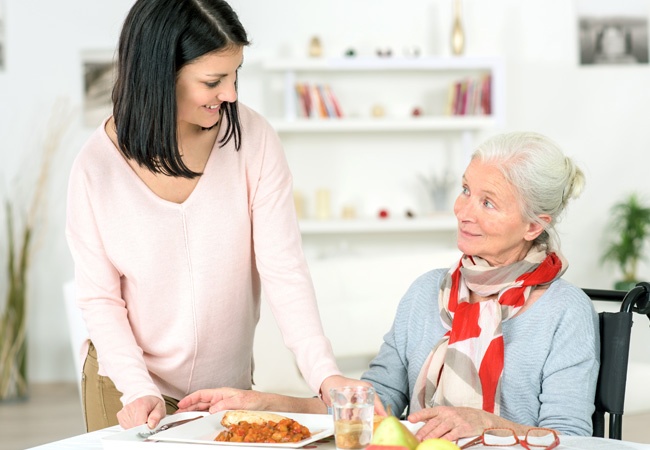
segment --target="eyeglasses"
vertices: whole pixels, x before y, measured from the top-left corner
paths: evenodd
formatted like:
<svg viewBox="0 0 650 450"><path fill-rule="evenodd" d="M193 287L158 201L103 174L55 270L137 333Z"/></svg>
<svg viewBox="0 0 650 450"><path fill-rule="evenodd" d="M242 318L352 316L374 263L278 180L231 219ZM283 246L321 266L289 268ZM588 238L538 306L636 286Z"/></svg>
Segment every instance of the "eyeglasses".
<svg viewBox="0 0 650 450"><path fill-rule="evenodd" d="M538 448L542 448L545 450L551 450L558 446L560 442L559 437L554 430L543 428L532 428L528 430L524 438L520 440L514 430L507 428L489 428L484 430L482 434L461 446L459 448L464 449L481 444L485 446L513 446L519 444L527 450L531 450L531 447Z"/></svg>

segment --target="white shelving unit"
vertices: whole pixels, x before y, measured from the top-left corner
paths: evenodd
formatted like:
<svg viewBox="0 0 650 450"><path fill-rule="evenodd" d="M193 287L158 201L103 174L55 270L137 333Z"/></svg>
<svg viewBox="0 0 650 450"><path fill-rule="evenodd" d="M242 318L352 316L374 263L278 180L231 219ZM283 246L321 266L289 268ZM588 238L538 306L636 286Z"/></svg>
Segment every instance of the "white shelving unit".
<svg viewBox="0 0 650 450"><path fill-rule="evenodd" d="M345 119L305 119L299 118L288 120L272 120L271 122L275 129L280 133L332 132L386 132L409 131L469 131L492 128L498 123L494 117L476 116L455 117L449 116L447 117L423 117L408 119L355 118Z"/></svg>
<svg viewBox="0 0 650 450"><path fill-rule="evenodd" d="M285 115L283 119L272 121L279 131L296 132L319 131L368 131L383 130L390 131L405 130L471 130L492 127L502 120L504 112L504 66L501 58L471 57L371 58L349 57L351 58L324 58L285 60L272 60L265 62L263 66L266 71L284 73L284 91ZM392 72L415 72L464 73L489 72L492 77L492 113L489 117L475 116L460 116L414 117L410 119L395 120L387 119L298 119L295 86L301 73L321 74L328 73L365 72L385 73Z"/></svg>
<svg viewBox="0 0 650 450"><path fill-rule="evenodd" d="M457 225L455 217L451 214L443 214L434 217L405 219L390 218L384 219L342 219L320 220L313 219L300 221L300 227L303 235L330 234L382 233L423 232L432 232L439 231L443 232L454 231Z"/></svg>
<svg viewBox="0 0 650 450"><path fill-rule="evenodd" d="M475 143L474 136L476 132L493 129L503 122L504 112L504 64L500 58L484 57L343 57L337 58L277 59L263 61L262 68L271 78L281 76L281 85L275 84L276 89L281 88L283 107L281 113L267 116L278 133L299 148L309 151L311 137L316 142L331 139L340 144L345 133L377 135L391 139L391 134L407 140L408 134L416 133L422 139L427 139L427 133L434 135L438 134L455 135L463 152L462 158L467 159ZM413 116L402 109L400 114L373 117L369 114L345 114L348 105L342 103L344 116L340 118L303 118L298 115L299 104L295 87L297 82L316 82L320 80L334 80L331 87L335 91L348 87L347 102L368 102L368 96L384 94L370 83L366 85L360 80L384 77L391 90L405 87L397 82L390 86L392 80L407 80L408 88L425 90L432 89L433 81L437 80L436 91L437 98L446 97L451 81L486 73L491 74L491 114L486 116L476 115L452 116L444 114L444 105L439 104L439 111L428 111L418 116ZM456 220L450 212L436 216L419 216L413 219L401 218L380 219L374 218L320 220L309 219L301 221L301 230L304 236L348 234L352 235L366 233L375 235L417 232L448 232L456 229ZM350 95L350 79L355 87L354 95ZM388 99L388 108L393 106ZM301 144L295 144L297 138Z"/></svg>

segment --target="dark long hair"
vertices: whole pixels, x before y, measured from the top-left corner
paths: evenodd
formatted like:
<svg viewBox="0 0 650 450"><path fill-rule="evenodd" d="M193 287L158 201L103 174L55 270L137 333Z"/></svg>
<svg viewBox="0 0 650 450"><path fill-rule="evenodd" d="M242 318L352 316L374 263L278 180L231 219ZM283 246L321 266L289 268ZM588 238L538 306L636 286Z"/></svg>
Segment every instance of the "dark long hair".
<svg viewBox="0 0 650 450"><path fill-rule="evenodd" d="M183 162L178 148L177 127L176 81L179 70L190 62L208 53L249 44L246 32L232 8L224 0L137 0L126 17L119 40L116 82L112 91L113 114L117 130L119 148L126 158L131 159L155 173L190 178L201 174L190 170ZM224 137L219 141L222 146L233 138L238 151L241 143L241 125L236 101L225 105L222 117L228 120Z"/></svg>

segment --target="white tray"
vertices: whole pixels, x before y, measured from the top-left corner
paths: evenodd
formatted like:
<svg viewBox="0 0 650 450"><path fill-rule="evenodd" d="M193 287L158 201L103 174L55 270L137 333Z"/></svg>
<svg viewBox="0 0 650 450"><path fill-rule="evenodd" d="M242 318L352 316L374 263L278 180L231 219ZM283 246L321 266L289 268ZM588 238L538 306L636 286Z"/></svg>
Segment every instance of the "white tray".
<svg viewBox="0 0 650 450"><path fill-rule="evenodd" d="M149 431L146 424L126 430L122 429L118 426L108 429L111 433L101 438L102 446L105 450L116 450L143 449L151 448L151 446L157 442L147 442L137 433ZM206 412L186 412L167 416L160 422L159 426L164 424L198 416L205 416L210 415ZM159 444L159 446L164 444ZM178 426L182 427L183 425Z"/></svg>

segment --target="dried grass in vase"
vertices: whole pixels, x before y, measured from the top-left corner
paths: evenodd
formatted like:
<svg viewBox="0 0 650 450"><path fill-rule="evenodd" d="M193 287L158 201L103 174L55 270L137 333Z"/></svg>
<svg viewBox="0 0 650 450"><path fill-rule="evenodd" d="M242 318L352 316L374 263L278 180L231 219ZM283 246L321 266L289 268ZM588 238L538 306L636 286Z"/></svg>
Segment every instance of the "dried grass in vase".
<svg viewBox="0 0 650 450"><path fill-rule="evenodd" d="M6 301L0 315L0 401L25 398L28 390L27 369L27 306L28 294L27 277L34 248L34 238L43 227L43 220L38 221L45 207L48 181L54 157L60 148L62 140L72 120L73 111L66 101L56 101L52 113L45 130L38 176L33 185L29 187L26 200L5 198L4 207L6 215L5 223L7 283Z"/></svg>

